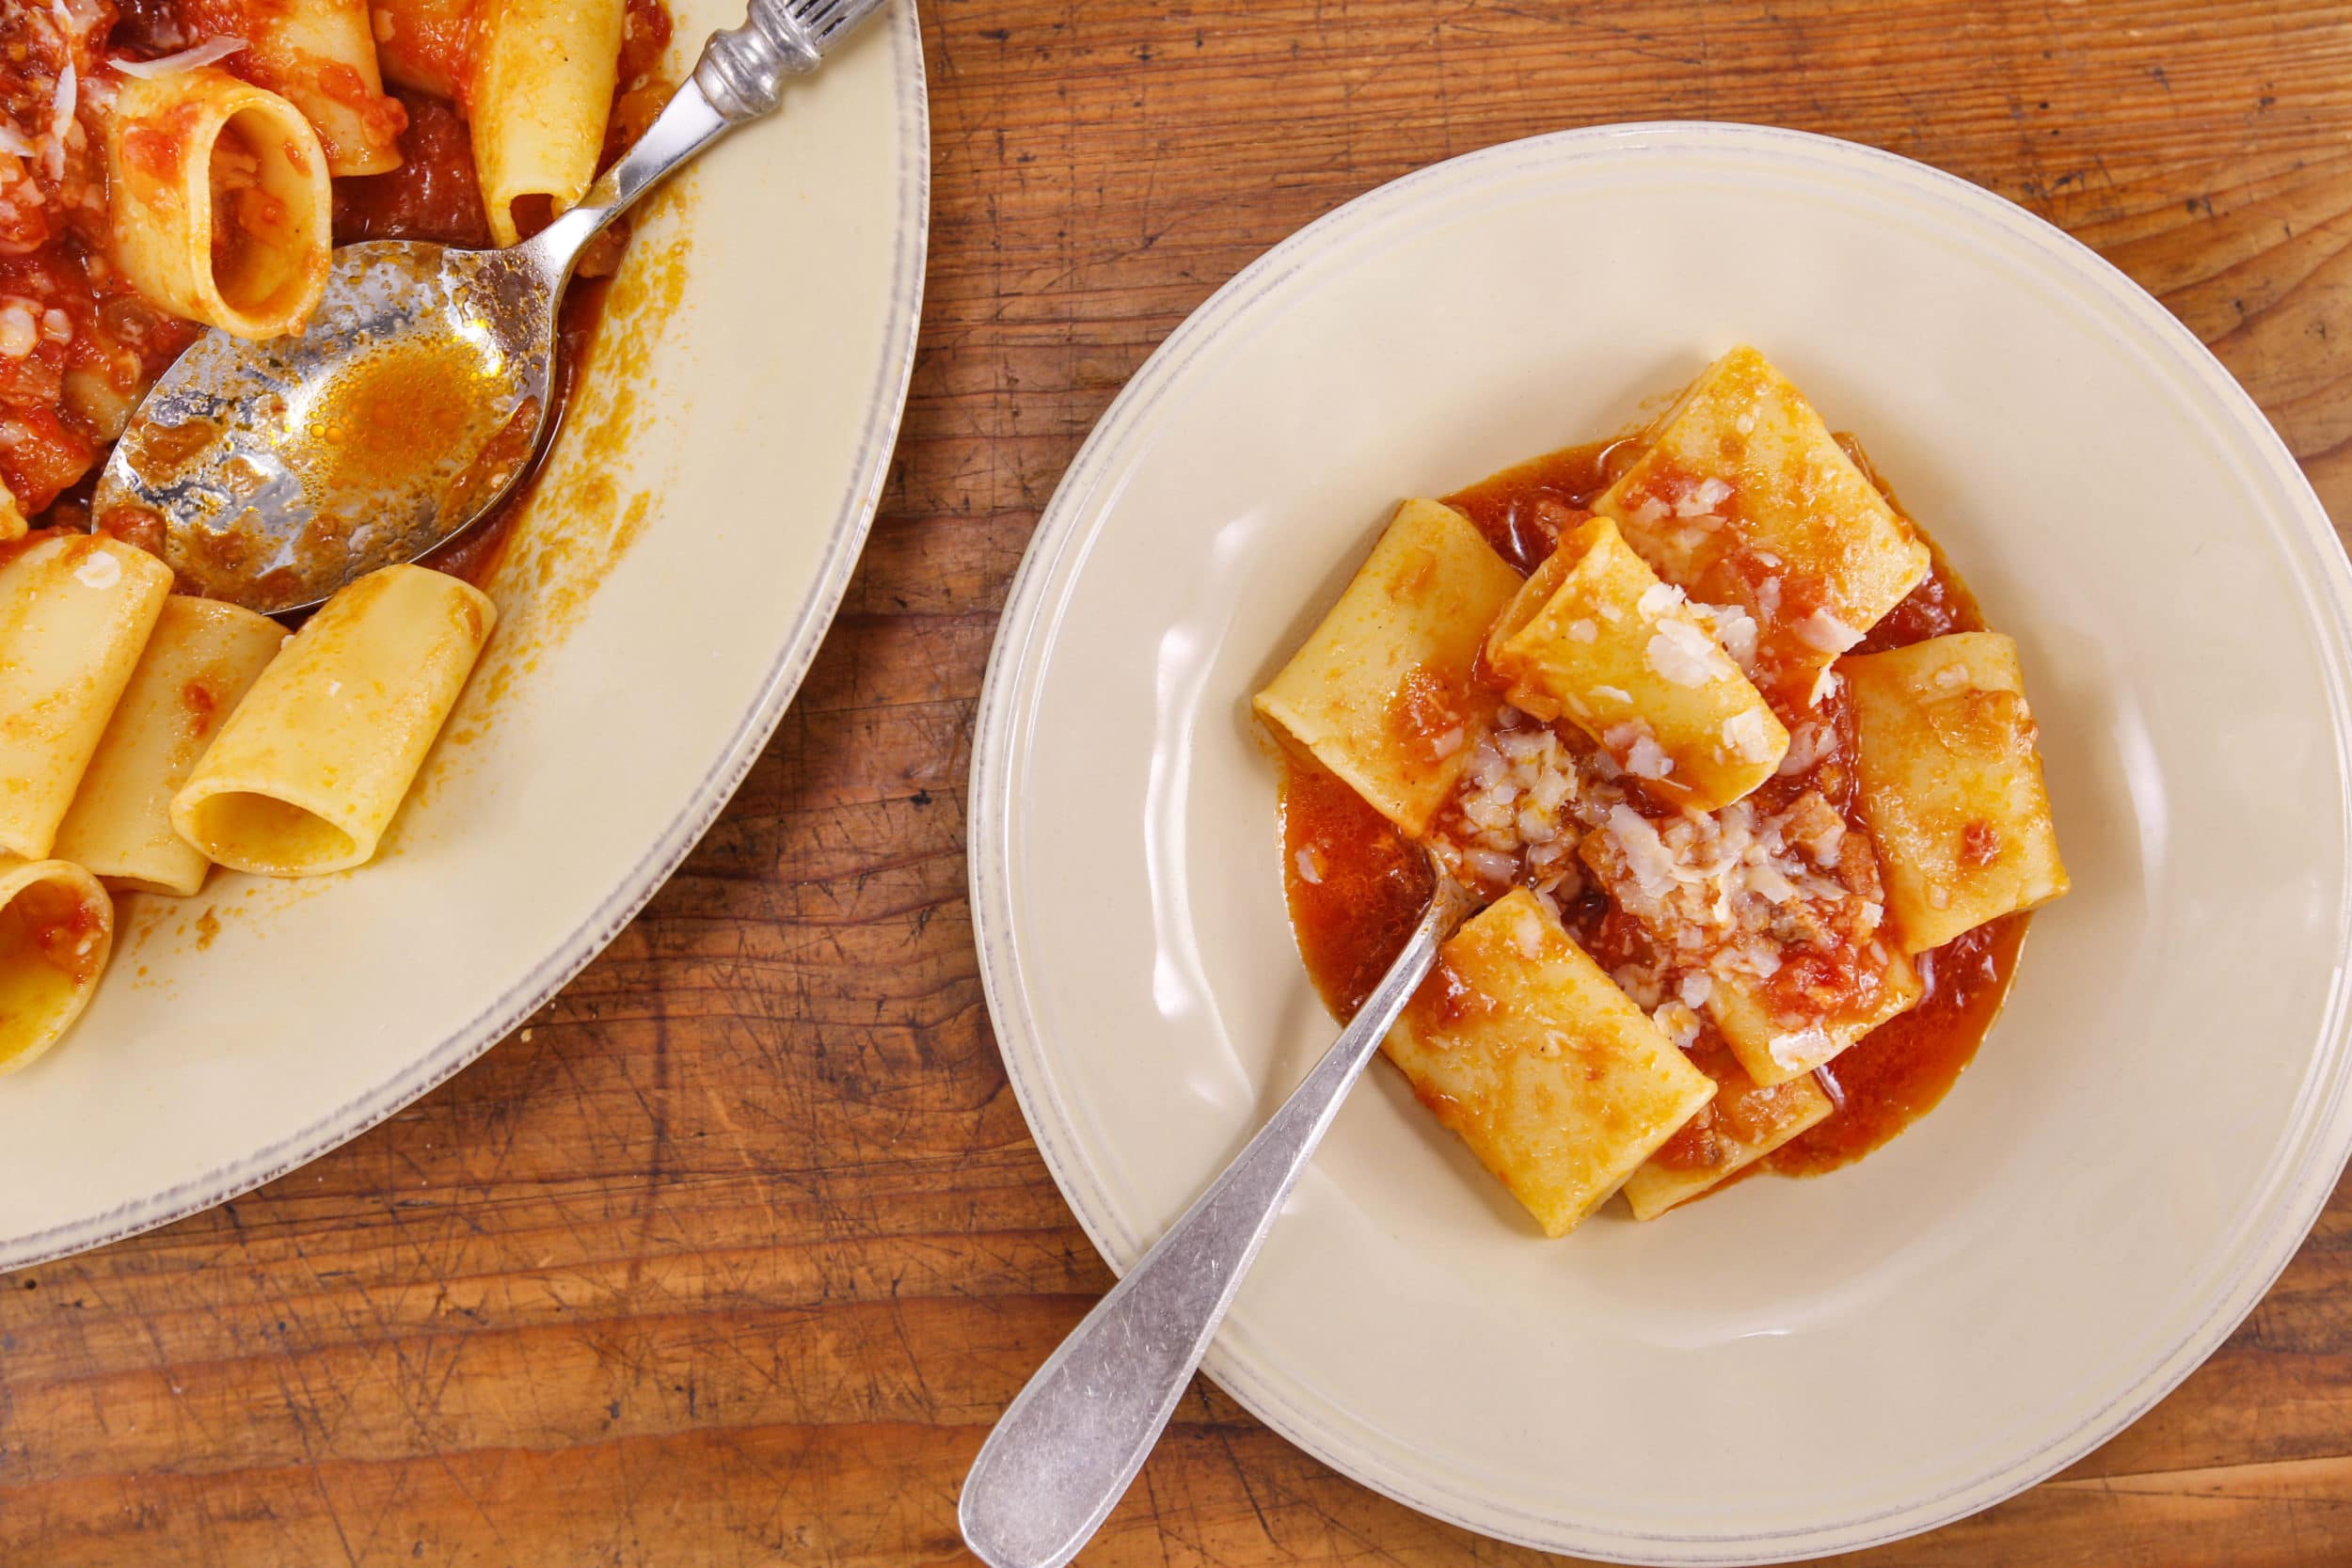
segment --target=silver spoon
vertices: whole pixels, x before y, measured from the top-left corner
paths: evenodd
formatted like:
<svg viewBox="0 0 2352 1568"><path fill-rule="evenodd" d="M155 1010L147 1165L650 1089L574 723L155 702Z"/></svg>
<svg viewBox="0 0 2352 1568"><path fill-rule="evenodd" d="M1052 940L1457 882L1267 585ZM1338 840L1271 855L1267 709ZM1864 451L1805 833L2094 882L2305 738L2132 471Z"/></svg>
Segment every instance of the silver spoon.
<svg viewBox="0 0 2352 1568"><path fill-rule="evenodd" d="M638 143L573 207L531 240L504 251L468 251L422 242L367 242L336 251L321 307L303 335L259 341L208 332L158 380L105 466L92 509L99 525L137 536L160 526L164 558L193 591L273 614L308 608L368 571L418 559L479 517L526 472L548 427L556 350L556 308L583 246L652 186L731 130L776 110L785 77L808 71L882 0L751 0L746 25L712 35L691 75Z"/></svg>
<svg viewBox="0 0 2352 1568"><path fill-rule="evenodd" d="M1432 900L1399 955L1339 1038L1274 1116L1210 1187L1067 1338L1007 1409L980 1450L961 1492L959 1522L965 1542L990 1568L1061 1568L1086 1544L1132 1482L1166 1426L1271 1227L1349 1090L1419 985L1435 966L1440 944L1470 909L1472 898L1434 862Z"/></svg>

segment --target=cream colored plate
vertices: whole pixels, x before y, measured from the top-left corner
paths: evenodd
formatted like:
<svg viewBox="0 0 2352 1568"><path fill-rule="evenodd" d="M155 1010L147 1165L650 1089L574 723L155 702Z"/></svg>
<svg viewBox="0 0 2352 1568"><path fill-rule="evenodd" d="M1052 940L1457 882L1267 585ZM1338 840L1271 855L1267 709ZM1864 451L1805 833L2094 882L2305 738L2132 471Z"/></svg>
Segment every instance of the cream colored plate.
<svg viewBox="0 0 2352 1568"><path fill-rule="evenodd" d="M902 0L818 72L790 87L780 117L739 134L650 201L550 467L492 589L503 612L496 640L377 865L297 885L219 876L199 900L127 899L111 972L71 1039L0 1086L0 1269L86 1248L203 1209L287 1171L384 1118L466 1064L533 1011L620 930L712 821L775 727L838 603L876 503L904 397L918 314L928 217L928 128L921 56L913 0ZM680 73L711 29L741 21L742 0L674 0Z"/></svg>
<svg viewBox="0 0 2352 1568"><path fill-rule="evenodd" d="M1123 1268L1232 1154L1335 1033L1302 977L1281 908L1272 769L1252 735L1246 700L1326 607L1398 497L1439 493L1512 460L1617 426L1737 340L1756 341L1870 451L2023 648L2074 894L2038 918L2009 1013L1943 1108L1861 1166L1815 1181L1756 1180L1647 1227L1614 1213L1549 1243L1383 1067L1357 1092L1266 1249L1207 1363L1210 1374L1301 1447L1412 1506L1495 1535L1589 1556L1687 1564L1786 1560L1875 1544L1962 1516L2048 1475L2125 1425L2197 1365L2256 1302L2313 1220L2352 1143L2344 1027L2347 571L2325 515L2279 440L2224 371L2151 297L2053 228L1963 182L1871 150L1771 129L1659 124L1560 135L1455 159L1374 192L1289 239L1222 290L1160 349L1104 417L1039 528L999 636L975 749L973 893L990 996L1010 1077L1061 1190L1105 1257Z"/></svg>

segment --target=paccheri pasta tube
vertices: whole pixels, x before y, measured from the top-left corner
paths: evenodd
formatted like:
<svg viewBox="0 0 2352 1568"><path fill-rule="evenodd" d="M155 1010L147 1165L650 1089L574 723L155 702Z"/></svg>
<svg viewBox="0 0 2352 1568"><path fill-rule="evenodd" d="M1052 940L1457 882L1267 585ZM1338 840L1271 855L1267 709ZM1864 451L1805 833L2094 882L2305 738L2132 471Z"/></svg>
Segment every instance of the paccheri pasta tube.
<svg viewBox="0 0 2352 1568"><path fill-rule="evenodd" d="M173 575L153 556L108 538L46 529L0 546L0 850L37 861L45 857L169 593Z"/></svg>
<svg viewBox="0 0 2352 1568"><path fill-rule="evenodd" d="M59 860L28 861L0 854L0 1076L25 1067L54 1045L87 1005L110 955L113 930L112 905L103 887L86 869Z"/></svg>
<svg viewBox="0 0 2352 1568"><path fill-rule="evenodd" d="M323 295L329 256L331 202L326 158L310 121L287 100L213 67L123 81L105 122L116 261L143 296L170 312L247 338L271 338L300 329Z"/></svg>
<svg viewBox="0 0 2352 1568"><path fill-rule="evenodd" d="M405 87L454 103L464 96L475 33L475 0L373 0L371 13L377 55L384 78Z"/></svg>
<svg viewBox="0 0 2352 1568"><path fill-rule="evenodd" d="M1772 1086L1755 1084L1724 1047L1705 1041L1688 1053L1691 1061L1717 1084L1716 1096L1627 1180L1624 1191L1635 1219L1651 1220L1715 1188L1829 1117L1836 1105L1813 1076L1807 1073Z"/></svg>
<svg viewBox="0 0 2352 1568"><path fill-rule="evenodd" d="M1612 520L1597 517L1567 536L1519 591L1487 640L1486 661L1507 682L1512 704L1549 721L1565 716L1670 803L1711 811L1739 799L1771 777L1788 746L1788 734L1717 638L1713 620L1702 619L1681 592L1663 583L1626 544ZM1751 644L1754 626L1741 615Z"/></svg>
<svg viewBox="0 0 2352 1568"><path fill-rule="evenodd" d="M395 566L372 574L339 592L295 636L256 681L172 801L176 830L209 859L236 869L286 878L357 867L373 857L490 634L497 615L491 600L466 582L423 567Z"/></svg>
<svg viewBox="0 0 2352 1568"><path fill-rule="evenodd" d="M212 863L171 826L170 800L237 704L286 641L285 629L266 617L224 602L175 594L168 597L57 833L54 853L84 866L113 887L188 896L199 890Z"/></svg>
<svg viewBox="0 0 2352 1568"><path fill-rule="evenodd" d="M1839 662L1854 704L1861 804L1880 850L1889 912L1907 953L1928 950L1999 915L2036 907L2068 891L2014 641L1997 632L1957 633Z"/></svg>
<svg viewBox="0 0 2352 1568"><path fill-rule="evenodd" d="M500 245L513 245L521 235L519 206L540 198L547 204L541 220L576 205L593 182L615 85L625 16L624 0L486 0L478 13L470 82L467 94L478 181L493 240Z"/></svg>
<svg viewBox="0 0 2352 1568"><path fill-rule="evenodd" d="M1437 982L1423 987L1384 1043L1385 1052L1411 1081L1417 1093L1508 1188L1549 1236L1564 1236L1602 1202L1716 1092L1712 1080L1690 1063L1526 889L1517 889L1462 926L1443 946Z"/></svg>
<svg viewBox="0 0 2352 1568"><path fill-rule="evenodd" d="M246 44L229 62L237 74L290 101L313 126L332 176L363 175L389 171L402 163L397 138L406 120L401 106L385 94L367 0L263 0L246 6L238 27Z"/></svg>
<svg viewBox="0 0 2352 1568"><path fill-rule="evenodd" d="M1255 698L1255 709L1408 833L1419 835L1449 794L1501 699L1474 677L1474 665L1486 629L1521 581L1463 515L1435 501L1410 500L1402 505L1343 594L1297 653Z"/></svg>
<svg viewBox="0 0 2352 1568"><path fill-rule="evenodd" d="M1660 423L1641 458L1594 502L1594 511L1618 522L1628 543L1665 578L1708 603L1740 606L1757 626L1756 680L1787 711L1812 704L1827 668L1928 575L1930 550L1840 445L1805 398L1756 349L1741 346L1702 372Z"/></svg>

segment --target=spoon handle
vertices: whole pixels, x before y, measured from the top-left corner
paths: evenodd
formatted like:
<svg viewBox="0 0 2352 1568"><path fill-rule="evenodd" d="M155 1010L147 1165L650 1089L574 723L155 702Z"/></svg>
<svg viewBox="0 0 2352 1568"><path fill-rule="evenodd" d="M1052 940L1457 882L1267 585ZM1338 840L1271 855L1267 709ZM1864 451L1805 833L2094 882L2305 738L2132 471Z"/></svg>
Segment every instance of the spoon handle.
<svg viewBox="0 0 2352 1568"><path fill-rule="evenodd" d="M1179 1402L1268 1231L1349 1089L1435 960L1462 906L1454 885L1440 876L1437 895L1398 958L1339 1039L1230 1166L1069 1336L1008 1408L982 1448L963 1485L958 1515L965 1541L989 1568L1061 1568L1086 1544L1130 1485Z"/></svg>
<svg viewBox="0 0 2352 1568"><path fill-rule="evenodd" d="M782 101L784 80L815 70L836 41L879 8L880 0L750 0L745 24L711 34L691 74L629 150L597 180L580 200L519 248L557 279L566 276L581 247L650 189L729 131L772 113Z"/></svg>

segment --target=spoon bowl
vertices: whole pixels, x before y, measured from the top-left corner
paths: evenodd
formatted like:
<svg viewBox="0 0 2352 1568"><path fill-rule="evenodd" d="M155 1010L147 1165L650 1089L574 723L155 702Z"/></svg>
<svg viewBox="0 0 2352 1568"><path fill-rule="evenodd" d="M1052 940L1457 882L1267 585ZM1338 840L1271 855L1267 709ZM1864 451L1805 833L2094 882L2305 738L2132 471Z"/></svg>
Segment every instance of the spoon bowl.
<svg viewBox="0 0 2352 1568"><path fill-rule="evenodd" d="M257 342L211 332L162 376L104 467L93 510L100 526L129 538L161 536L162 556L194 591L272 615L313 606L354 577L421 557L479 517L526 472L548 423L555 357L556 306L564 277L533 245L504 251L473 251L389 240L337 250L322 304L305 333Z"/></svg>

